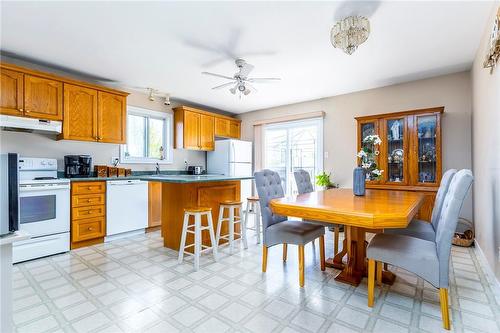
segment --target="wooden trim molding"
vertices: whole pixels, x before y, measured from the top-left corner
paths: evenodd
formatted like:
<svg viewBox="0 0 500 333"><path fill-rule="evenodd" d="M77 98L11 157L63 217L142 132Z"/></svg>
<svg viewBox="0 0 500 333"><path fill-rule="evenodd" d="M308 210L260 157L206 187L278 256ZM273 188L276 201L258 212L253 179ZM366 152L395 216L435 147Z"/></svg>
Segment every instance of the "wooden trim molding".
<svg viewBox="0 0 500 333"><path fill-rule="evenodd" d="M275 123L292 121L299 120L317 118L324 118L325 116L325 112L323 111L316 111L318 112L313 112L298 114L289 115L285 116L279 117L263 120L259 120L255 121L253 125L255 126Z"/></svg>
<svg viewBox="0 0 500 333"><path fill-rule="evenodd" d="M444 113L444 106L440 106L442 107L436 107L430 108L420 109L405 111L389 113L378 114L363 116L355 117L356 120L369 120L390 117L398 117L412 115L416 115L428 113L434 113L438 112L440 113Z"/></svg>

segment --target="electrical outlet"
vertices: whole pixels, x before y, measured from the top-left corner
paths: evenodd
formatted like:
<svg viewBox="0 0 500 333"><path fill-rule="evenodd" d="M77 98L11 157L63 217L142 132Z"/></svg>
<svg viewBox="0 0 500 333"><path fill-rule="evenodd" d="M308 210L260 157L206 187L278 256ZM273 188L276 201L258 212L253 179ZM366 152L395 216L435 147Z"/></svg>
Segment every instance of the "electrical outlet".
<svg viewBox="0 0 500 333"><path fill-rule="evenodd" d="M329 155L328 151L325 151L324 154L324 158L327 159L328 159Z"/></svg>
<svg viewBox="0 0 500 333"><path fill-rule="evenodd" d="M119 163L119 158L117 157L112 157L111 160L111 164L114 165Z"/></svg>

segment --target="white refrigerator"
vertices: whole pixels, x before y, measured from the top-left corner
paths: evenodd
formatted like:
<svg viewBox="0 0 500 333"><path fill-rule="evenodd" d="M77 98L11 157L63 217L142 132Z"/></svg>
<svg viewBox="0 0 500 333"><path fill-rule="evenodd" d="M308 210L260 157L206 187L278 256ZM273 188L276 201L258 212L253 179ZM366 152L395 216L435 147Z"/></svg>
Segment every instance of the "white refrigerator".
<svg viewBox="0 0 500 333"><path fill-rule="evenodd" d="M231 139L215 141L215 150L207 153L207 174L220 174L230 176L252 176L252 142ZM241 180L241 198L243 202L252 194L252 180Z"/></svg>

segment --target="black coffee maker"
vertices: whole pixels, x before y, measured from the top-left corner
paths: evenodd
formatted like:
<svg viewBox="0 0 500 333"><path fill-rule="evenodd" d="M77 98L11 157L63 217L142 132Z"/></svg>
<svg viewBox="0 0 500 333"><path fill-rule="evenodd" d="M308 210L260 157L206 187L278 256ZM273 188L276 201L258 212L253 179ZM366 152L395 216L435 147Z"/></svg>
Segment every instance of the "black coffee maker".
<svg viewBox="0 0 500 333"><path fill-rule="evenodd" d="M91 177L91 173L92 157L89 155L64 155L65 169L65 178Z"/></svg>

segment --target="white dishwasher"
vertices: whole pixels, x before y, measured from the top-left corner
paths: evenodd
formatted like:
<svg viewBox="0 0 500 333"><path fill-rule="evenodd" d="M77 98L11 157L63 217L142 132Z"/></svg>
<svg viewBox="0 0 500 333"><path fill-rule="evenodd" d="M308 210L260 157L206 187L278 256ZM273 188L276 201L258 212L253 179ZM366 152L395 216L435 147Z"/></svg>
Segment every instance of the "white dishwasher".
<svg viewBox="0 0 500 333"><path fill-rule="evenodd" d="M107 181L106 196L106 241L117 238L126 237L138 233L144 233L148 225L148 182L137 180L114 180Z"/></svg>

